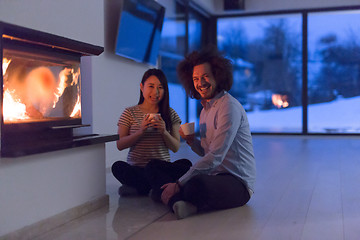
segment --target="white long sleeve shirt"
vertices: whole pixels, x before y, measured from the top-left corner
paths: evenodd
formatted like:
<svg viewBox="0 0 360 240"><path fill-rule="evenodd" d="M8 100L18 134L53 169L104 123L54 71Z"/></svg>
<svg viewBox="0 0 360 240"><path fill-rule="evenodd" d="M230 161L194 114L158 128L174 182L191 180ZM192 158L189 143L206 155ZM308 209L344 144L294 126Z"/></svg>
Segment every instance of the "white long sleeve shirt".
<svg viewBox="0 0 360 240"><path fill-rule="evenodd" d="M202 102L203 108L200 115L200 135L201 143L197 138L191 146L193 151L202 156L190 169L190 170L179 179L179 183L182 185L195 175L204 174L215 175L221 173L229 173L239 178L247 187L250 193L254 192L254 187L256 175L256 168L252 142L252 138L246 113L239 101L224 90L208 102Z"/></svg>

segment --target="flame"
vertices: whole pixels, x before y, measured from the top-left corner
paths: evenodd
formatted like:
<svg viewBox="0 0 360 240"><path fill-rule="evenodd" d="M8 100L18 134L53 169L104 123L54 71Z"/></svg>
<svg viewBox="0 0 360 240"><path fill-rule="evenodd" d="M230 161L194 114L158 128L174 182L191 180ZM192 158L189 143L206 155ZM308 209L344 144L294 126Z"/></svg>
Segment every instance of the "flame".
<svg viewBox="0 0 360 240"><path fill-rule="evenodd" d="M26 109L26 105L22 103L21 104L21 100L16 98L15 95L16 97L15 90L11 91L8 89L4 89L3 96L3 114L4 122L8 122L13 121L24 119L29 119L29 117L27 114ZM5 76L8 67L11 62L11 59L3 58L2 66L3 72L3 76Z"/></svg>
<svg viewBox="0 0 360 240"><path fill-rule="evenodd" d="M76 73L73 68L64 68L59 74L59 84L54 95L55 95L55 99L53 103L53 107L54 109L56 105L63 93L66 88L67 87L68 87L67 81L69 77L69 75L72 75L72 81L70 85L72 86L78 84L78 80L80 73L80 68Z"/></svg>
<svg viewBox="0 0 360 240"><path fill-rule="evenodd" d="M62 95L64 91L67 86L66 82L68 77L67 76L71 71L72 70L68 68L64 68L59 74L59 84L57 88L55 94L54 92L55 98L53 105L53 107L54 109L59 99Z"/></svg>
<svg viewBox="0 0 360 240"><path fill-rule="evenodd" d="M71 114L70 113L70 117L74 117L79 114L80 114L81 110L81 102L79 94L77 100L77 101Z"/></svg>
<svg viewBox="0 0 360 240"><path fill-rule="evenodd" d="M4 98L3 105L3 110L4 122L11 121L13 121L23 119L29 119L29 117L26 112L26 108L25 104L22 104L19 99L14 99L11 92L9 90L5 90L3 98Z"/></svg>
<svg viewBox="0 0 360 240"><path fill-rule="evenodd" d="M3 70L3 76L4 76L9 65L11 61L11 59L3 58L3 62L2 66Z"/></svg>
<svg viewBox="0 0 360 240"><path fill-rule="evenodd" d="M285 108L289 106L289 102L287 100L287 95L275 94L273 94L272 97L272 103L278 108Z"/></svg>
<svg viewBox="0 0 360 240"><path fill-rule="evenodd" d="M72 80L71 86L79 84L78 83L78 81L80 73L80 67L76 73L73 68L72 70L71 68L72 77L73 81Z"/></svg>
<svg viewBox="0 0 360 240"><path fill-rule="evenodd" d="M55 108L57 103L67 87L79 84L80 78L80 68L76 68L66 67L59 73L57 82L51 69L45 66L41 66L33 69L28 73L23 84L19 85L16 76L9 80L13 84L3 85L3 114L4 122L9 122L27 119L40 119L44 118L51 108ZM81 116L81 99L79 91L78 93L77 100L70 117L77 117ZM2 65L3 73L3 78L12 60L4 57Z"/></svg>

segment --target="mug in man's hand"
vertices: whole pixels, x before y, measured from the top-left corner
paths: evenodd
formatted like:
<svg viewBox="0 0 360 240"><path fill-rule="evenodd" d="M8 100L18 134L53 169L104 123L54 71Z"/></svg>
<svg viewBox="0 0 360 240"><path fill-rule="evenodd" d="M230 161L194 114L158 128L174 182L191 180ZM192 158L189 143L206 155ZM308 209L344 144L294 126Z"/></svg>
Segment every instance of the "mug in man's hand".
<svg viewBox="0 0 360 240"><path fill-rule="evenodd" d="M195 123L193 122L189 122L191 123L187 123L183 124L180 126L182 130L185 135L190 135L194 134L194 129Z"/></svg>

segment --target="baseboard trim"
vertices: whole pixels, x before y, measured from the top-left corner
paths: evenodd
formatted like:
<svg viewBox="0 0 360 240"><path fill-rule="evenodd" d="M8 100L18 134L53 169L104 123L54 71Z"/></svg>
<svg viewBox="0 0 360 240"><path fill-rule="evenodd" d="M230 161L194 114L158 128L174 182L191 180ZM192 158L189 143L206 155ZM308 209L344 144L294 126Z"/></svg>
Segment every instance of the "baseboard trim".
<svg viewBox="0 0 360 240"><path fill-rule="evenodd" d="M30 239L34 238L66 223L80 217L85 215L93 211L103 207L109 207L109 196L107 194L103 196L70 209L58 214L35 223L0 237L0 240L15 240Z"/></svg>

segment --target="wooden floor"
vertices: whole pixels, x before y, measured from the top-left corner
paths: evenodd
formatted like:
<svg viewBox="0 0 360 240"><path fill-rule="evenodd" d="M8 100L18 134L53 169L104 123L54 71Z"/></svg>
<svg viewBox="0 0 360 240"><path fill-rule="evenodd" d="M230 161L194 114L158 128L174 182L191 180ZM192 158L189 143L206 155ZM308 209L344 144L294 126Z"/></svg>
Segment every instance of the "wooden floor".
<svg viewBox="0 0 360 240"><path fill-rule="evenodd" d="M109 209L101 209L52 231L38 238L43 240L76 239L129 239L133 240L154 239L175 240L208 239L264 239L268 240L295 239L360 239L360 137L330 137L268 136L254 136L253 140L257 164L257 179L255 193L249 203L243 207L197 215L181 220L176 220L173 214L161 204L154 203L147 197L120 198L117 194L118 184L108 171L107 176L107 190L110 197L110 204ZM173 155L174 159L193 156L184 145L179 153Z"/></svg>

